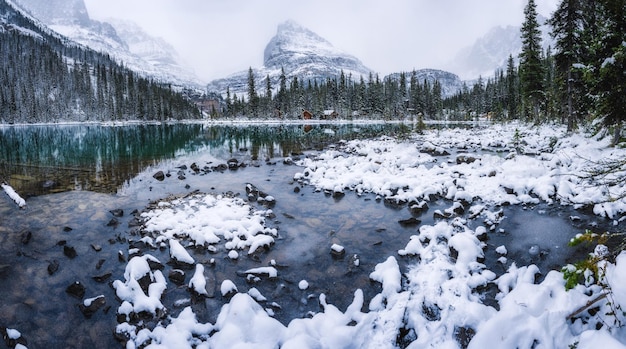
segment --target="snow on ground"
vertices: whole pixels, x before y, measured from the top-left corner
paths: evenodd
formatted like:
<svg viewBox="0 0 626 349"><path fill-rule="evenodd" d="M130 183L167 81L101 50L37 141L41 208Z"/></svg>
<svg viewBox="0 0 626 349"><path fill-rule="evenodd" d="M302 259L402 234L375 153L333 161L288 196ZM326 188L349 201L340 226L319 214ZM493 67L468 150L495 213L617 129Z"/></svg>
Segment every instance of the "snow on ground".
<svg viewBox="0 0 626 349"><path fill-rule="evenodd" d="M569 316L605 291L598 285L578 286L566 292L562 274L557 271L541 271L534 265L512 266L499 278L483 264L485 244L479 238L498 223L497 213L489 211L498 205L542 202L589 207L591 202L607 201L591 206L597 215L618 219L626 212L625 200L610 200L623 190L620 186L600 188L590 186L578 176L589 170L589 160L625 157L626 151L607 147L607 141L578 134L566 135L561 127L548 126L533 128L516 125L494 125L485 129L449 129L429 131L408 141L399 141L389 138L344 142L341 147L301 161L302 168L293 178L324 191L352 190L358 194L373 193L386 200L410 203L417 206L437 195L458 203L441 213L442 219L433 225L422 225L396 256L389 256L371 272L370 279L381 284L381 292L366 303L362 290L355 289L353 301L344 311L328 303L324 294L319 295L321 311L308 318L294 319L285 327L256 301L267 299L256 289L238 290L230 280L224 280L220 288L223 295L234 294L222 308L215 323L199 323L190 306L169 316L151 328L136 319L136 314L164 311L159 298L168 287L162 274L150 265L159 262L149 255L133 257L128 264L123 281L115 280L114 286L122 303L117 311L125 320L117 326L116 333L127 339L127 348L455 348L626 348L626 332L620 325L626 320L621 312L610 313L626 307L626 252L619 255L615 264L604 263L600 266L613 291L609 301L598 302L592 310ZM163 200L144 213L145 229L156 244L169 249L172 260L197 266L187 286L199 296L205 293L204 267L192 259L185 250L191 248L210 248L218 243L237 253L253 253L259 247L272 245L277 232L265 226L266 211L255 211L242 199L210 194L194 194L183 198ZM486 226L470 228L466 219L454 213L467 207L470 215L482 215ZM276 277L277 269L270 266L245 271L249 274ZM497 305L484 304L484 291L490 287L497 289ZM406 270L401 270L396 258L409 258L413 261ZM459 151L451 162L439 155ZM542 283L535 282L538 273L546 273ZM497 251L501 258L508 253L502 245ZM304 290L308 285L303 279L298 286Z"/></svg>

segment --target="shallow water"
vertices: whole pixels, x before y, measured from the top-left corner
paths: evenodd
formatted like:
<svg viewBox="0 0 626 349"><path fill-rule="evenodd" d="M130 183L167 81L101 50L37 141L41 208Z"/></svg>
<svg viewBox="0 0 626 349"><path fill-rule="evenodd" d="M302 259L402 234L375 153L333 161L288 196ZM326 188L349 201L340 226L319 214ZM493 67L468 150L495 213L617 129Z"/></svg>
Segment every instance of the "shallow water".
<svg viewBox="0 0 626 349"><path fill-rule="evenodd" d="M210 193L232 193L245 196L245 183L251 183L276 198L275 217L266 223L280 231L275 245L265 252L233 261L227 258L224 250L214 254L196 250L191 253L198 262L216 258L216 266L207 268L208 290L214 297L191 304L200 321L214 321L225 300L219 293L219 285L223 279L233 280L242 293L255 286L270 302L280 303L281 308L274 308L276 318L284 323L320 310L317 299L324 292L329 302L343 309L352 301L354 289L362 288L367 301L379 291L379 284L369 280L369 274L376 265L405 246L419 226L402 226L398 221L412 216L406 206L390 206L370 195L358 196L352 192L337 198L296 183L292 179L299 167L282 163L285 157L313 156L327 145L342 139L406 133L412 126L384 125L316 125L308 129L304 126L234 126L170 125L165 126L129 126L136 129L76 126L2 129L2 173L20 193L26 193L28 207L21 211L3 194L0 203L0 326L18 329L33 347L96 348L120 346L111 333L117 323L115 313L120 303L110 285L113 280L122 279L126 263L117 257L120 250L127 259L129 247L137 247L166 263L169 259L168 251L151 249L133 243L137 238L128 223L134 218L130 212L143 210L151 200L198 191ZM494 271L501 274L513 260L519 264L536 263L544 272L576 257L576 252L564 246L570 238L590 226L608 224L600 219L557 206L540 205L532 207L512 206L502 207L505 218L488 236L487 261L494 261L495 247L505 245L509 252L507 265L487 265ZM81 300L66 293L66 287L77 281L86 287L84 299L104 294L107 304L88 319L77 307ZM279 278L251 284L236 272L268 264L273 258L279 265ZM177 179L181 165L215 166L232 158L249 165L233 170L202 172L183 170L184 179ZM176 286L169 281L162 303L174 314L181 309L173 303L190 297L186 286ZM451 202L441 200L430 203L430 209L417 217L425 224L434 224L433 211L450 207ZM332 258L329 247L334 243L342 244L348 253L342 258ZM161 182L151 177L159 168L172 175ZM75 248L77 256L73 259L64 254L65 247ZM303 292L298 287L298 282L305 278L311 287ZM50 275L47 267L56 260L59 264L59 270ZM112 273L109 279L99 282L91 277ZM398 257L402 270L412 259ZM110 211L123 208L123 217L115 217ZM8 150L16 142L30 147ZM528 254L532 246L538 246L539 255ZM468 222L469 227L481 225L482 220ZM358 255L359 267L354 266L353 255ZM574 222L569 217L574 214L582 218ZM165 265L164 276L173 267ZM114 217L118 224L109 225ZM252 207L265 208L253 202Z"/></svg>

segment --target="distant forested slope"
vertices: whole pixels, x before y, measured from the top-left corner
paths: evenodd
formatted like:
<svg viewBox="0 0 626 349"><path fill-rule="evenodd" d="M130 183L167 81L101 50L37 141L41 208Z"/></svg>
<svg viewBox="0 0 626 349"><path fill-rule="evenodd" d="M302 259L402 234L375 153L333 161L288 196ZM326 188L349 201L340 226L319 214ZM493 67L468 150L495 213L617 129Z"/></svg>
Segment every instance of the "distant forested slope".
<svg viewBox="0 0 626 349"><path fill-rule="evenodd" d="M23 14L5 0L0 0L0 123L32 123L65 121L174 120L200 118L199 110L181 94L168 85L145 78L117 63L108 55L96 52L72 42L52 32L36 20Z"/></svg>

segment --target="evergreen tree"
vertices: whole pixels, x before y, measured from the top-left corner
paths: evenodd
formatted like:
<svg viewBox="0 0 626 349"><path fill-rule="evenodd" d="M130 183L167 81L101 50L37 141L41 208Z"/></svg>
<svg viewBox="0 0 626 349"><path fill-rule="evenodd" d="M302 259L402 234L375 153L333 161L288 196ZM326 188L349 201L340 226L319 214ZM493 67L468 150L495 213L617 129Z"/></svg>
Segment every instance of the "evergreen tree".
<svg viewBox="0 0 626 349"><path fill-rule="evenodd" d="M598 25L596 37L588 36L591 40L592 51L590 55L591 61L588 73L586 75L586 79L591 88L596 100L596 113L603 118L604 125L615 128L614 143L618 142L621 136L621 129L626 113L626 103L624 97L626 93L626 45L623 44L626 40L626 0L597 0L599 18L595 21ZM594 30L592 26L587 30Z"/></svg>
<svg viewBox="0 0 626 349"><path fill-rule="evenodd" d="M567 128L569 132L573 129L577 116L582 113L582 101L584 93L583 87L580 80L581 75L575 73L575 65L582 62L584 46L581 33L584 27L584 2L587 0L562 0L549 22L552 28L551 34L556 41L556 53L554 59L556 70L556 74L555 79L560 88L560 104L565 106L562 111L567 120Z"/></svg>
<svg viewBox="0 0 626 349"><path fill-rule="evenodd" d="M272 109L272 87L270 78L269 73L266 77L266 90L264 98L264 105L263 107L264 111L267 115L271 115L273 110Z"/></svg>
<svg viewBox="0 0 626 349"><path fill-rule="evenodd" d="M276 106L280 113L286 113L288 104L287 95L287 80L284 68L281 67L281 73L279 77L279 89L276 98Z"/></svg>
<svg viewBox="0 0 626 349"><path fill-rule="evenodd" d="M231 88L227 87L226 94L226 98L225 102L226 106L226 115L228 116L232 116L233 114L233 103L231 98L230 89Z"/></svg>
<svg viewBox="0 0 626 349"><path fill-rule="evenodd" d="M517 118L519 94L519 81L516 68L514 62L512 55L510 54L507 62L506 85L506 99L505 103L508 114L509 119L515 119Z"/></svg>
<svg viewBox="0 0 626 349"><path fill-rule="evenodd" d="M250 114L255 117L258 116L259 99L258 95L256 91L254 73L251 67L249 67L248 74L248 103Z"/></svg>
<svg viewBox="0 0 626 349"><path fill-rule="evenodd" d="M539 122L540 108L544 100L544 71L540 53L542 53L540 32L537 17L536 5L534 0L529 0L524 10L525 19L521 28L522 48L520 55L520 84L525 117L531 117Z"/></svg>

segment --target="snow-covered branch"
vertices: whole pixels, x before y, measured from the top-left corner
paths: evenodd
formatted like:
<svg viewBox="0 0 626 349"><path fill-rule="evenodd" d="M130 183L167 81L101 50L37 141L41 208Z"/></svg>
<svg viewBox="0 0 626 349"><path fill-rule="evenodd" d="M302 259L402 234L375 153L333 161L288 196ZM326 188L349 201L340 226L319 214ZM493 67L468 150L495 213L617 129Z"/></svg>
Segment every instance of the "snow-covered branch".
<svg viewBox="0 0 626 349"><path fill-rule="evenodd" d="M26 205L26 203L24 199L9 185L5 183L2 183L1 186L2 188L5 192L20 208L24 208Z"/></svg>

